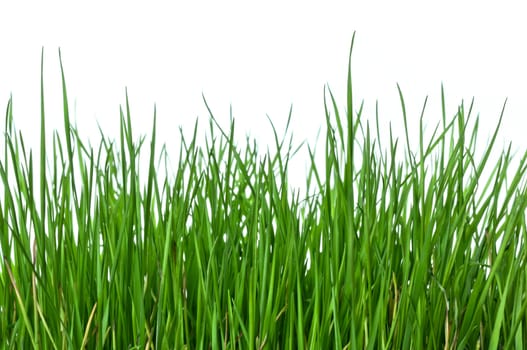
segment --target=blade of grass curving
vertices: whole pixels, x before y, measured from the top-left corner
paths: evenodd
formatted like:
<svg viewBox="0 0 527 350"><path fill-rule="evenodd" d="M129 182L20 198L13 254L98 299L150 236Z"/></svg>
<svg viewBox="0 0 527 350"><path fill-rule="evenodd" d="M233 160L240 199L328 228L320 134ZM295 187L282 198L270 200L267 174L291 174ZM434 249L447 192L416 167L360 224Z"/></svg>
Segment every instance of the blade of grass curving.
<svg viewBox="0 0 527 350"><path fill-rule="evenodd" d="M63 105L64 127L65 134L66 140L66 146L68 158L68 169L69 173L71 173L70 177L71 181L71 190L75 203L77 203L77 193L75 183L75 178L73 168L73 152L72 143L71 126L69 114L69 109L67 93L65 77L60 47L59 49L59 60L61 72L62 89Z"/></svg>

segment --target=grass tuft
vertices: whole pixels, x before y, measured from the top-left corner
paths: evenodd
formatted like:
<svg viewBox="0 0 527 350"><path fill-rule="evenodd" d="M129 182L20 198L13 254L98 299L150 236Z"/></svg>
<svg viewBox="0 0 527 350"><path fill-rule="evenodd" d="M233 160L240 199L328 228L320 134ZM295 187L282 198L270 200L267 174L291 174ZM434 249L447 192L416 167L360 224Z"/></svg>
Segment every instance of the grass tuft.
<svg viewBox="0 0 527 350"><path fill-rule="evenodd" d="M0 250L0 337L3 348L67 349L71 348L284 349L468 348L473 349L524 348L527 328L525 221L527 153L512 170L511 147L503 151L495 163L488 163L503 116L503 111L486 149L476 152L478 121L462 103L452 117L448 116L442 89L442 118L430 139L424 139L423 122L425 103L419 125L418 149L412 149L405 103L400 87L399 92L406 134L403 143L392 136L381 140L378 113L375 128L362 114L362 104L355 110L349 54L346 111L341 113L330 89L325 90L324 101L326 127L324 168L315 167L315 152L308 148L312 164L305 184L310 195L303 197L288 185L289 160L299 149L286 142L287 130L281 140L273 126L276 153L261 153L250 139L242 148L234 142L235 121L224 131L204 100L211 117L204 147L199 144L197 122L190 140L181 133L181 148L174 177L168 175L166 155L156 142L156 115L155 108L149 146L144 156L145 139L133 135L128 95L120 113L120 135L116 141L103 137L96 149L84 142L70 121L64 72L61 59L64 133L54 132L48 148L42 72L40 154L37 161L25 147L23 136L14 128L13 103L9 99L5 115L4 152L0 165ZM140 171L140 155L148 158L148 172ZM35 166L40 178L35 188Z"/></svg>

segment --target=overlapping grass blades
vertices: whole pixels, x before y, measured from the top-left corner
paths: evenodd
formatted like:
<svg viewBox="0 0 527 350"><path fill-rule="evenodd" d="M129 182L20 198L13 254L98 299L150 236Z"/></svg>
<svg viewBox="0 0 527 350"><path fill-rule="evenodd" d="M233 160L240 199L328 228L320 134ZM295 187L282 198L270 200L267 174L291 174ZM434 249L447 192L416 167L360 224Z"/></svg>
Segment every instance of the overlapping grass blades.
<svg viewBox="0 0 527 350"><path fill-rule="evenodd" d="M14 127L13 102L7 102L3 159L0 163L2 190L0 220L2 260L0 264L0 337L3 348L67 349L72 348L224 348L228 349L417 348L524 348L527 333L525 296L527 271L525 264L526 157L521 158L510 179L511 149L504 151L495 164L488 163L501 119L485 151L476 153L478 121L472 122L472 107L460 106L454 116L449 118L443 95L443 117L431 139L424 139L421 117L418 151L411 150L404 98L399 89L406 132L406 146L393 137L381 141L378 114L374 130L353 103L350 62L346 111L342 115L330 89L325 95L326 119L325 168L316 168L314 151L308 150L313 165L306 181L312 196L302 197L287 186L288 163L295 150L275 133L277 153L261 152L253 142L240 147L234 142L234 120L224 131L211 113L205 147L199 146L197 122L190 140L181 133L181 148L174 178L169 176L166 166L166 153L156 144L156 115L154 110L146 179L141 178L140 161L145 139L133 137L129 99L121 112L121 132L117 142L104 137L96 149L86 144L70 121L63 73L64 134L52 133L52 147L47 149L43 78L42 83L39 182L35 187L35 160ZM485 168L491 176L482 177Z"/></svg>

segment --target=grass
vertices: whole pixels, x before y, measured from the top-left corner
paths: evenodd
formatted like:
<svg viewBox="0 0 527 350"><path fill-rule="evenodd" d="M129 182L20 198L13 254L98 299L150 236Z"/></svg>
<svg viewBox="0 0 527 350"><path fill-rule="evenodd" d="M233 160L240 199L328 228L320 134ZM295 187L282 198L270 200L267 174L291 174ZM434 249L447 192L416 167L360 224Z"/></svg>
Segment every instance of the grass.
<svg viewBox="0 0 527 350"><path fill-rule="evenodd" d="M476 151L478 120L472 117L472 106L461 105L453 116L448 116L442 91L442 118L431 138L425 140L421 118L418 150L411 150L404 99L400 92L406 140L381 140L379 127L371 128L353 99L350 62L345 113L341 113L330 89L325 90L325 167L315 167L315 150L307 148L312 164L305 182L310 194L302 197L287 185L288 162L297 150L275 132L277 152L260 152L254 141L240 147L234 142L234 120L228 130L221 128L211 112L206 146L199 146L197 122L190 139L181 133L181 148L174 177L168 175L166 150L157 144L155 111L149 143L133 134L128 99L121 111L120 136L115 140L104 137L95 149L84 142L70 120L62 60L64 132L53 132L51 142L45 127L44 89L42 81L40 152L38 158L25 148L23 136L14 128L13 105L9 100L5 115L4 155L0 163L1 190L0 335L2 348L68 349L72 348L281 349L376 349L525 348L527 332L526 305L526 153L513 170L510 147L503 151L495 163L489 163L503 113L485 150ZM140 156L146 154L148 162L147 178L141 178Z"/></svg>

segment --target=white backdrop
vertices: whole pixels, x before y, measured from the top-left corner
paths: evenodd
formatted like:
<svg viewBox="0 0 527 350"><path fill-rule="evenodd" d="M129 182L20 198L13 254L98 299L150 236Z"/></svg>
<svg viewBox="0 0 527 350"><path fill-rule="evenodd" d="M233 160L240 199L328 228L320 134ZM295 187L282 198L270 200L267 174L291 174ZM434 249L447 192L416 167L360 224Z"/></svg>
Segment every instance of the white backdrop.
<svg viewBox="0 0 527 350"><path fill-rule="evenodd" d="M249 5L245 2L194 2L190 5L171 5L159 2L91 2L87 5L51 2L19 2L15 5L0 4L0 101L3 126L5 106L9 97L13 95L15 123L31 146L38 146L40 63L41 47L45 48L45 85L48 136L55 127L62 131L61 93L58 51L61 47L73 117L85 138L98 138L98 122L107 136L118 138L119 105L124 103L125 86L129 93L135 134L149 134L151 127L154 102L158 112L159 139L174 151L179 143L179 125L189 134L197 117L204 128L208 126L208 115L202 100L203 92L218 120L228 128L230 104L237 124L239 141L244 141L246 132L256 137L262 150L273 144L271 128L265 114L271 118L280 134L284 129L289 109L293 105L292 129L296 143L306 140L313 145L317 131L324 127L323 88L328 83L344 111L348 53L353 31L356 35L352 64L356 103L365 100L364 117L373 121L378 99L383 132L390 121L398 134L402 133L402 119L396 83L402 87L411 120L416 125L425 96L430 96L425 120L430 128L440 121L440 86L444 84L450 118L463 98L468 102L475 96L475 109L481 116L480 134L483 142L492 131L505 99L509 98L499 146L511 140L522 153L527 143L524 133L527 116L527 59L525 10L516 4L467 1L425 5L408 1L370 2L366 5L346 5L334 2L266 2L260 5ZM305 181L303 170L308 156L305 149L296 160L291 182L301 187Z"/></svg>

